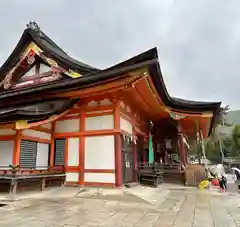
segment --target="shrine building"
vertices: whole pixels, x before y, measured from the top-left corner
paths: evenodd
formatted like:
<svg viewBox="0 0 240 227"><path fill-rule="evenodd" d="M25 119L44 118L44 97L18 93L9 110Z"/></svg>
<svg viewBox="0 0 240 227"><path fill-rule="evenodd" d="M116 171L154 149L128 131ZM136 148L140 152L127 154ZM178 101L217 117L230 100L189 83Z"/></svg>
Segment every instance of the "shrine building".
<svg viewBox="0 0 240 227"><path fill-rule="evenodd" d="M72 185L106 187L119 187L125 184L137 181L136 171L138 162L148 162L148 141L150 133L153 139L154 155L155 162L166 163L174 162L180 164L182 171L188 164L188 157L189 141L193 138L206 138L211 132L220 108L221 102L206 102L190 101L172 97L168 94L161 71L157 49L154 48L140 54L106 69L100 69L90 66L71 57L43 32L35 22L30 22L27 26L15 48L0 69L0 175L7 175L11 173L9 165L21 167L16 175L31 176L53 173L62 173L65 177L65 185Z"/></svg>

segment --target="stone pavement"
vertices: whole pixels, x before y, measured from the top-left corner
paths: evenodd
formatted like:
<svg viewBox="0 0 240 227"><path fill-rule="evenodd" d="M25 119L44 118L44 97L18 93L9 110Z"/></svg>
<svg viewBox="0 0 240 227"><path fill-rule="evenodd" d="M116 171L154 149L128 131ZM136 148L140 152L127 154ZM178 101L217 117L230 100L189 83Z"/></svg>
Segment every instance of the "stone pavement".
<svg viewBox="0 0 240 227"><path fill-rule="evenodd" d="M233 227L240 226L240 196L233 194L230 195L222 193L207 191L202 191L198 189L194 189L174 186L176 187L169 187L169 192L161 202L153 204L146 201L135 200L127 199L131 197L121 197L121 195L112 195L108 197L108 195L97 194L90 196L86 194L81 196L73 194L74 189L65 189L70 191L71 196L66 196L66 190L63 197L45 196L26 199L22 201L18 201L11 205L5 206L0 208L0 227L57 227L70 226L74 227L78 226L87 227L95 226L118 227L122 226L129 227L168 227L172 226L179 227Z"/></svg>

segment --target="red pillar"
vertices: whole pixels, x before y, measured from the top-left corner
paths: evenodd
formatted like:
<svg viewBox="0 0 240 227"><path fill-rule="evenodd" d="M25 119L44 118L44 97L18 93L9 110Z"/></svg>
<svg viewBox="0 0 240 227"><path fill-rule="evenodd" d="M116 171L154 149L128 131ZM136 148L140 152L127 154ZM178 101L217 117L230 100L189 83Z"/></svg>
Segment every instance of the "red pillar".
<svg viewBox="0 0 240 227"><path fill-rule="evenodd" d="M178 137L179 151L180 159L182 163L185 167L186 164L185 159L185 149L183 140L182 135L182 133L178 133Z"/></svg>
<svg viewBox="0 0 240 227"><path fill-rule="evenodd" d="M51 138L50 153L50 164L49 169L50 171L53 166L54 168L54 159L55 153L54 155L55 147L55 128L56 122L54 122L52 123L51 134Z"/></svg>
<svg viewBox="0 0 240 227"><path fill-rule="evenodd" d="M121 187L122 185L122 177L123 179L122 172L122 144L120 130L120 102L118 101L117 100L114 112L114 127L117 132L115 135L115 179L116 187Z"/></svg>
<svg viewBox="0 0 240 227"><path fill-rule="evenodd" d="M83 134L79 139L79 185L84 186L84 181L85 163L85 137ZM80 132L84 133L85 129L85 112L83 111L81 111L80 116Z"/></svg>
<svg viewBox="0 0 240 227"><path fill-rule="evenodd" d="M183 165L186 166L187 161L186 160L187 154L186 156L186 151L184 142L183 138L183 134L181 126L180 121L178 121L178 139L179 149L180 159Z"/></svg>
<svg viewBox="0 0 240 227"><path fill-rule="evenodd" d="M22 131L18 130L16 132L14 143L14 151L13 156L12 165L19 165L20 161L20 154L21 138L21 132Z"/></svg>
<svg viewBox="0 0 240 227"><path fill-rule="evenodd" d="M133 149L133 159L134 163L135 177L136 182L138 182L137 171L137 147L135 137L135 131L133 128L133 139L132 143Z"/></svg>

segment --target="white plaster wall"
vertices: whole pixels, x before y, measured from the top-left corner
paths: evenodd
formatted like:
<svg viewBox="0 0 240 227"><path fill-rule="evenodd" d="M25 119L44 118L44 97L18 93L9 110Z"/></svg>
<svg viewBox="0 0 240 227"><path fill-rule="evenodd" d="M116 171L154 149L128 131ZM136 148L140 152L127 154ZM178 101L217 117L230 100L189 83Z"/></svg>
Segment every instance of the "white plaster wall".
<svg viewBox="0 0 240 227"><path fill-rule="evenodd" d="M67 165L70 166L78 166L79 164L79 138L68 138L68 161Z"/></svg>
<svg viewBox="0 0 240 227"><path fill-rule="evenodd" d="M79 174L77 173L66 173L66 182L78 182L79 180Z"/></svg>
<svg viewBox="0 0 240 227"><path fill-rule="evenodd" d="M12 164L13 155L14 149L14 141L0 141L0 169L4 169L8 168L9 165ZM3 167L4 165L5 167L5 168Z"/></svg>
<svg viewBox="0 0 240 227"><path fill-rule="evenodd" d="M16 131L11 129L0 129L0 135L12 135L16 134Z"/></svg>
<svg viewBox="0 0 240 227"><path fill-rule="evenodd" d="M86 120L86 124L85 126L86 130L94 130L109 129L113 129L114 127L114 118L112 114L111 115L107 115L92 117L87 117Z"/></svg>
<svg viewBox="0 0 240 227"><path fill-rule="evenodd" d="M49 140L51 139L51 135L50 133L42 132L30 129L27 129L23 131L23 135L29 136L37 138L45 139Z"/></svg>
<svg viewBox="0 0 240 227"><path fill-rule="evenodd" d="M86 182L90 182L107 183L115 183L115 173L85 173L84 176L84 181Z"/></svg>
<svg viewBox="0 0 240 227"><path fill-rule="evenodd" d="M49 129L53 128L52 127L52 123L45 123L47 124L42 124L41 127Z"/></svg>
<svg viewBox="0 0 240 227"><path fill-rule="evenodd" d="M114 137L113 135L110 135L106 136L90 136L85 138L85 169L115 169L115 154Z"/></svg>
<svg viewBox="0 0 240 227"><path fill-rule="evenodd" d="M36 169L47 169L48 165L49 153L49 144L39 143L37 143L37 150L36 165Z"/></svg>
<svg viewBox="0 0 240 227"><path fill-rule="evenodd" d="M72 119L70 120L56 121L56 125L55 130L56 133L73 132L79 132L80 122L80 120L78 119Z"/></svg>
<svg viewBox="0 0 240 227"><path fill-rule="evenodd" d="M121 129L131 134L132 134L132 124L128 121L125 119L121 117L120 118L120 129Z"/></svg>

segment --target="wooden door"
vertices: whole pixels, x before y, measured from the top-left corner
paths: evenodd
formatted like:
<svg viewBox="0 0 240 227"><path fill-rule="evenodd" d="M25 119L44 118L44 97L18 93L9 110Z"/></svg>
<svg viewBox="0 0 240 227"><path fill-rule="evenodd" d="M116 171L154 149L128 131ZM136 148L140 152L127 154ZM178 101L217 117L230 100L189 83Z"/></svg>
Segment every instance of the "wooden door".
<svg viewBox="0 0 240 227"><path fill-rule="evenodd" d="M134 182L135 180L134 160L133 153L133 147L131 141L126 137L122 137L122 152L123 160L123 183L127 183Z"/></svg>
<svg viewBox="0 0 240 227"><path fill-rule="evenodd" d="M124 166L123 170L124 170L123 182L126 183L134 182L134 171L133 154L130 152L123 152L123 160Z"/></svg>

